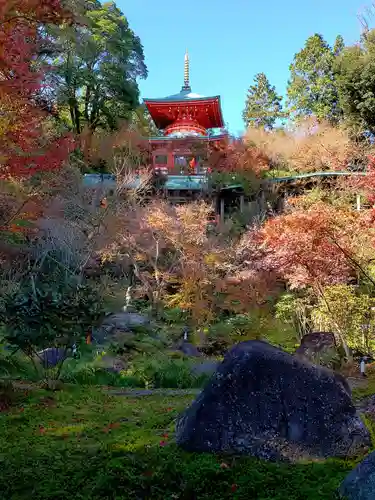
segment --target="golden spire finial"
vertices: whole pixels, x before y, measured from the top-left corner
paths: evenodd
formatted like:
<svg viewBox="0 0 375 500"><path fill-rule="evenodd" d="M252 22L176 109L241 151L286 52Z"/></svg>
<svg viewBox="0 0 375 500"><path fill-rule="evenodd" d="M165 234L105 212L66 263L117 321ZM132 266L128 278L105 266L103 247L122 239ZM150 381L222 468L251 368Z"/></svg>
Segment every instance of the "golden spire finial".
<svg viewBox="0 0 375 500"><path fill-rule="evenodd" d="M191 90L190 84L189 57L188 50L186 49L184 61L184 83L183 90Z"/></svg>

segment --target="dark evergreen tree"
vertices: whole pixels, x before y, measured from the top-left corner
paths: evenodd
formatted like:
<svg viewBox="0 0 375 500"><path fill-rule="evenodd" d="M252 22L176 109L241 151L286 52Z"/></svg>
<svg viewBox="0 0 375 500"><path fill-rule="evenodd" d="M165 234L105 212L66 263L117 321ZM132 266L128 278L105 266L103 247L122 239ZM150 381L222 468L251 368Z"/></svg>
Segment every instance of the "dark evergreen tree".
<svg viewBox="0 0 375 500"><path fill-rule="evenodd" d="M307 40L305 46L300 52L295 55L294 60L290 67L290 78L287 89L288 105L291 116L297 119L314 116L320 121L325 120L333 124L338 122L343 114L340 105L336 78L334 70L335 56L334 52L321 35L316 34ZM337 40L336 50L341 49L341 41Z"/></svg>
<svg viewBox="0 0 375 500"><path fill-rule="evenodd" d="M272 86L264 73L258 73L254 79L254 84L249 87L243 116L246 126L259 127L266 129L272 129L274 126L277 119L282 117L282 97L278 95L274 86Z"/></svg>

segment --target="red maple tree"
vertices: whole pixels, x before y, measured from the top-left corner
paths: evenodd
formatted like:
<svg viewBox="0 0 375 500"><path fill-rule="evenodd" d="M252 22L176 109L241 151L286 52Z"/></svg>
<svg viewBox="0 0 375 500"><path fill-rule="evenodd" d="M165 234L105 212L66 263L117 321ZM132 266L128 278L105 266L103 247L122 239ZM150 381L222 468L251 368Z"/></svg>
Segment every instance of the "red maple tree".
<svg viewBox="0 0 375 500"><path fill-rule="evenodd" d="M228 139L214 142L210 149L209 161L209 165L212 171L230 173L237 173L245 176L257 177L270 168L270 162L268 157L257 147L249 144L241 139Z"/></svg>
<svg viewBox="0 0 375 500"><path fill-rule="evenodd" d="M300 210L268 220L260 232L268 253L269 267L275 271L284 278L291 288L302 288L307 286L320 287L331 284L347 282L356 267L357 263L353 239L353 229L358 223L356 214L322 203L318 203L305 210Z"/></svg>
<svg viewBox="0 0 375 500"><path fill-rule="evenodd" d="M358 187L373 206L375 203L375 155L368 156L368 161L366 170L365 175L361 175L357 177L351 178L351 185L358 193Z"/></svg>
<svg viewBox="0 0 375 500"><path fill-rule="evenodd" d="M36 58L40 41L39 28L45 23L71 22L70 13L64 9L59 0L0 0L0 178L28 176L43 170L52 170L60 166L74 146L73 138L69 135L50 141L44 137L43 126L47 115L38 104L38 96L43 92L43 72L36 70Z"/></svg>

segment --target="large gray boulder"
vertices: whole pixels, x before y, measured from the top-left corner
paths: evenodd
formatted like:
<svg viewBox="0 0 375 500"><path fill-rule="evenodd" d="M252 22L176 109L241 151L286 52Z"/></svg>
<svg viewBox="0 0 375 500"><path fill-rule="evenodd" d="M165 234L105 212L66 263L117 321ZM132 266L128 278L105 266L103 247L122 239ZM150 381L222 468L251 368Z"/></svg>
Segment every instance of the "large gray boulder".
<svg viewBox="0 0 375 500"><path fill-rule="evenodd" d="M300 459L335 456L345 457L355 454L370 443L369 434L356 412L351 400L350 391L345 379L325 368L313 365L261 341L248 341L237 345L229 351L211 380L198 397L180 418L177 424L176 434L177 444L190 451L240 453L270 460L281 460L296 461Z"/></svg>
<svg viewBox="0 0 375 500"><path fill-rule="evenodd" d="M359 465L352 470L342 483L339 489L340 497L346 500L375 500L375 451L366 457Z"/></svg>
<svg viewBox="0 0 375 500"><path fill-rule="evenodd" d="M106 317L100 326L94 331L93 336L94 340L99 344L105 344L121 332L123 334L129 331L129 336L132 337L132 330L139 328L147 328L150 324L149 318L146 316L138 313L130 312L121 312L112 314Z"/></svg>

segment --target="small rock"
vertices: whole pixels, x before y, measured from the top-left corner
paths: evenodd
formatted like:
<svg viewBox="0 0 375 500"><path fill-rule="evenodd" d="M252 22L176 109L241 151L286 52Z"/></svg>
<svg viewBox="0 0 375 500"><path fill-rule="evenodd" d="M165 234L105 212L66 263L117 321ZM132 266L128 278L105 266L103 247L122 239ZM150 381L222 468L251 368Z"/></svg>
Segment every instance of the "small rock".
<svg viewBox="0 0 375 500"><path fill-rule="evenodd" d="M177 350L190 357L201 357L202 355L198 348L194 345L188 342L184 341L177 346Z"/></svg>
<svg viewBox="0 0 375 500"><path fill-rule="evenodd" d="M316 364L318 364L332 368L339 362L340 358L337 348L334 334L330 332L314 332L307 334L302 338L301 343L295 352L295 355Z"/></svg>
<svg viewBox="0 0 375 500"><path fill-rule="evenodd" d="M42 351L38 352L39 359L41 360L42 365L45 369L54 367L69 357L70 352L64 348L50 347L52 348L47 348Z"/></svg>
<svg viewBox="0 0 375 500"><path fill-rule="evenodd" d="M342 483L339 489L340 497L346 500L374 500L375 496L375 452L372 452L358 465L349 473Z"/></svg>
<svg viewBox="0 0 375 500"><path fill-rule="evenodd" d="M123 359L122 359L118 357L107 355L105 355L101 358L99 366L107 371L115 373L119 373L124 370L126 369L126 364Z"/></svg>

